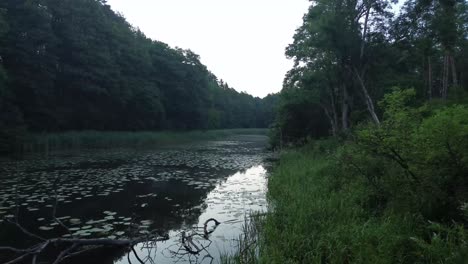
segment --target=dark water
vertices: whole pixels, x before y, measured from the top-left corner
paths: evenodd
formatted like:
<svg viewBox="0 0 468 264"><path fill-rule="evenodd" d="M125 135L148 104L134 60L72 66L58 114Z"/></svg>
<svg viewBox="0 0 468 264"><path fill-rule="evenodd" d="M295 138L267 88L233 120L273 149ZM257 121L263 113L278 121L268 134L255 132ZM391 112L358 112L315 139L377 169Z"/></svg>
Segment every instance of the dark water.
<svg viewBox="0 0 468 264"><path fill-rule="evenodd" d="M34 241L5 220L18 214L18 219L24 227L44 237L117 238L133 238L150 234L169 235L169 240L154 244L142 243L135 248L140 258L157 263L218 263L220 254L228 254L235 251L243 223L249 212L265 210L266 175L270 165L265 160L269 154L265 150L267 139L263 136L237 136L225 140L205 142L168 148L149 150L118 149L102 151L89 151L58 153L47 157L31 156L19 161L4 160L0 162L0 227L0 245L23 247L31 246ZM202 231L203 223L213 217L221 223L207 239L198 236L194 242L200 248L207 247L200 255L185 254L181 247L181 231L190 234ZM74 259L68 263L127 263L127 249L105 249L93 251ZM54 202L58 200L57 216L71 229L72 235L52 220ZM40 260L48 264L59 249L52 249ZM0 251L0 264L8 256ZM130 254L130 261L137 263L134 255Z"/></svg>

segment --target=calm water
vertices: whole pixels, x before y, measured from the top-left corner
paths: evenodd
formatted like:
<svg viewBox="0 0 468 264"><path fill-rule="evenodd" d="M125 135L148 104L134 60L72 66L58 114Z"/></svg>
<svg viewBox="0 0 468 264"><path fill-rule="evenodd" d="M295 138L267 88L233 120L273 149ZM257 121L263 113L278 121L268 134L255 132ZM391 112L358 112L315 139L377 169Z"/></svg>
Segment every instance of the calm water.
<svg viewBox="0 0 468 264"><path fill-rule="evenodd" d="M69 227L74 237L91 238L124 238L142 236L149 234L169 235L169 240L155 244L140 244L136 248L141 258L150 257L156 263L217 263L221 254L228 254L235 251L243 223L249 212L266 210L266 179L270 165L265 159L271 154L265 151L267 138L263 136L238 136L227 139L152 150L136 150L120 149L101 151L88 151L60 153L45 157L31 156L19 161L0 161L0 219L13 217L18 206L19 220L25 227L45 237L72 236L51 220L54 203L58 199L57 216ZM181 248L181 234L203 233L203 223L213 217L221 223L210 236L209 240L197 235L193 241L198 247L207 249L197 256L186 254ZM128 263L126 250L97 250L75 259L73 263ZM30 246L31 240L6 221L0 220L0 245L10 245L20 247ZM130 254L130 261L137 263L134 255ZM48 255L53 256L58 253L51 250ZM46 255L43 261L48 261Z"/></svg>

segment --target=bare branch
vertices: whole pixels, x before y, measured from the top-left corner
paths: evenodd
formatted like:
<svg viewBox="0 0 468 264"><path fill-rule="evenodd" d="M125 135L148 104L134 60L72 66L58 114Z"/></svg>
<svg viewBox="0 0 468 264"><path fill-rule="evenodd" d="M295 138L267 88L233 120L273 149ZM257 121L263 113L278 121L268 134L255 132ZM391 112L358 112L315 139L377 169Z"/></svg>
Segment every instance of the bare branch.
<svg viewBox="0 0 468 264"><path fill-rule="evenodd" d="M34 247L29 251L22 255L18 257L17 258L5 263L6 264L11 264L18 263L22 261L31 255L38 255L50 244L49 241L45 241L47 242L42 243L35 247ZM33 259L34 261L34 258Z"/></svg>
<svg viewBox="0 0 468 264"><path fill-rule="evenodd" d="M219 224L220 226L220 222L213 218L209 218L211 219L206 220L204 224L204 236L207 240L209 235L209 234L213 233L216 229ZM208 223L211 223L209 222L213 222L215 223L215 227L211 230L208 231L207 229Z"/></svg>
<svg viewBox="0 0 468 264"><path fill-rule="evenodd" d="M59 181L59 177L57 176L54 182L53 189L54 191L55 201L53 209L52 216L53 220L61 226L66 230L68 234L72 235L72 233L69 228L69 227L64 224L61 220L56 217L57 210L58 206L58 200L57 186Z"/></svg>
<svg viewBox="0 0 468 264"><path fill-rule="evenodd" d="M61 252L57 258L54 262L53 264L58 264L72 251L78 246L77 244L73 244L72 246L68 248Z"/></svg>
<svg viewBox="0 0 468 264"><path fill-rule="evenodd" d="M142 264L146 263L142 261L138 255L134 248L134 246L132 246L131 249L133 253L137 259L141 264Z"/></svg>
<svg viewBox="0 0 468 264"><path fill-rule="evenodd" d="M30 249L20 249L12 247L5 246L1 246L3 247L0 247L0 251L11 251L17 253L26 253L30 251Z"/></svg>
<svg viewBox="0 0 468 264"><path fill-rule="evenodd" d="M56 258L53 264L59 264L64 260L78 255L88 251L103 247L118 247L129 248L139 262L143 264L147 261L154 263L154 261L148 257L143 261L138 255L134 247L138 244L143 243L148 250L148 254L152 254L150 247L155 248L160 241L166 241L170 238L167 234L162 236L156 235L150 235L133 239L119 239L121 240L102 238L91 239L67 238L56 238L46 239L31 232L24 228L18 221L19 209L17 205L16 221L7 220L9 223L13 224L26 235L41 240L41 242L27 249L21 249L7 246L0 247L0 251L8 251L22 255L4 264L13 264L22 262L32 256L32 264L36 264L37 259L50 244L60 247L66 247ZM190 261L194 257L198 259L198 255L203 251L207 252L207 257L212 257L206 249L213 243L208 239L209 235L215 231L220 222L213 218L209 218L202 227L197 227L198 230L203 229L203 233L199 232L195 232L189 235L182 231L182 244L179 249L174 255L182 257L187 255ZM53 219L70 233L69 228L59 220L56 216L58 201L58 195L55 189L55 205L53 209ZM201 245L199 247L193 239L196 235L208 241L208 245ZM215 226L209 230L208 225L211 221ZM130 252L127 257L130 259ZM54 184L56 187L57 179Z"/></svg>
<svg viewBox="0 0 468 264"><path fill-rule="evenodd" d="M11 224L15 225L18 228L25 234L31 237L33 237L37 239L42 241L46 241L46 239L29 231L19 224L18 220L16 218L16 221L14 222L8 219L6 221Z"/></svg>

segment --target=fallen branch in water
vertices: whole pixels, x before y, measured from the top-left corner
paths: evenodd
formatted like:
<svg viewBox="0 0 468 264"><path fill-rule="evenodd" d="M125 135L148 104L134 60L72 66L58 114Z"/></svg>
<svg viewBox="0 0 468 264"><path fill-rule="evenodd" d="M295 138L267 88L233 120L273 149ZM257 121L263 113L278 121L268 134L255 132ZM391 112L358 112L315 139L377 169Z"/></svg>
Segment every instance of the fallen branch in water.
<svg viewBox="0 0 468 264"><path fill-rule="evenodd" d="M211 218L206 221L205 220L204 227L204 235L205 239L208 239L209 235L215 231L218 225L220 225L220 222L213 218ZM212 230L208 230L208 225L210 222L214 222L215 224L214 228Z"/></svg>
<svg viewBox="0 0 468 264"><path fill-rule="evenodd" d="M210 239L210 235L214 232L221 223L214 218L210 218L204 222L203 227L195 227L191 230L187 231L183 231L179 234L180 238L180 243L175 244L176 249L174 250L168 248L172 258L174 258L176 263L183 259L189 263L205 263L204 261L209 258L209 263L213 263L214 257L209 253L208 248L211 246L212 242ZM208 225L212 222L215 223L210 230ZM199 262L199 258L203 258ZM205 255L202 257L202 253Z"/></svg>
<svg viewBox="0 0 468 264"><path fill-rule="evenodd" d="M4 263L7 264L13 264L22 262L31 257L31 262L35 264L39 256L50 247L61 248L65 249L59 253L53 264L58 264L64 260L95 249L105 247L121 247L131 249L140 263L144 263L139 257L134 249L134 246L140 243L154 243L169 240L169 235L161 236L148 236L129 239L110 239L106 238L100 239L82 239L73 237L68 226L65 225L56 215L58 204L58 195L56 190L59 181L57 176L53 184L55 200L52 212L52 218L55 222L66 230L66 232L73 238L53 238L47 239L32 232L21 225L19 219L19 212L20 206L17 192L16 197L16 207L14 219L6 219L7 222L17 227L22 233L39 242L28 248L24 249L7 246L0 246L0 252L9 252L13 255L16 255L10 260Z"/></svg>
<svg viewBox="0 0 468 264"><path fill-rule="evenodd" d="M45 251L51 244L57 247L61 247L68 246L65 250L61 252L53 264L57 264L66 259L77 255L74 253L80 252L80 253L100 247L104 247L108 246L113 247L124 247L131 248L138 259L139 258L133 248L137 244L145 242L157 242L169 240L169 236L159 236L154 238L144 237L133 239L126 239L122 240L110 239L75 239L55 238L46 240L26 249L21 249L10 247L0 247L0 251L9 251L15 253L22 254L14 259L5 263L6 264L11 264L18 263L31 256L35 258ZM90 247L92 248L83 249L86 247Z"/></svg>
<svg viewBox="0 0 468 264"><path fill-rule="evenodd" d="M52 219L68 233L71 238L51 238L47 239L32 232L21 225L19 219L19 209L20 207L17 193L16 206L16 211L14 219L6 219L6 222L14 225L24 234L37 242L33 246L24 249L7 246L0 246L0 252L8 252L13 255L12 259L3 264L9 264L22 263L28 259L31 259L32 264L36 264L38 258L48 249L52 247L61 249L61 251L52 263L58 264L67 259L78 256L92 250L105 247L114 247L125 248L129 250L128 256L129 260L132 252L138 261L142 264L148 261L153 262L149 257L141 259L134 247L138 244L145 243L144 247L151 248L156 248L156 243L169 240L169 235L162 236L153 234L135 238L123 239L98 238L92 239L83 239L74 237L69 227L62 222L56 215L57 211L59 196L56 190L58 185L58 176L53 184L55 202L52 211ZM220 222L213 218L204 222L202 234L194 232L188 236L186 232L182 232L182 243L176 255L183 249L183 253L178 255L199 255L202 251L206 251L208 257L212 258L206 249L212 244L208 236L215 231ZM207 246L197 245L193 239L196 235L210 242ZM209 231L208 226L212 221L215 225Z"/></svg>
<svg viewBox="0 0 468 264"><path fill-rule="evenodd" d="M7 246L0 247L0 251L9 252L16 254L15 258L3 264L13 264L22 262L31 257L33 264L35 264L38 257L47 249L52 246L65 249L58 255L53 264L58 264L65 260L82 254L88 251L104 247L115 247L128 248L130 252L134 254L136 259L141 263L146 263L138 255L134 248L137 244L144 243L155 245L158 242L169 240L169 236L148 236L131 239L112 239L104 238L100 239L56 238L46 239L35 234L21 226L17 220L13 221L7 220L16 226L25 234L30 237L40 241L36 244L28 248L24 249ZM198 255L205 250L207 256L212 258L207 249L212 244L208 236L215 231L220 222L215 219L211 218L204 223L202 234L195 232L189 235L185 231L181 233L181 246L176 255ZM205 246L198 246L194 240L196 235L210 242ZM214 221L214 227L208 231L208 224ZM179 250L184 249L181 254Z"/></svg>

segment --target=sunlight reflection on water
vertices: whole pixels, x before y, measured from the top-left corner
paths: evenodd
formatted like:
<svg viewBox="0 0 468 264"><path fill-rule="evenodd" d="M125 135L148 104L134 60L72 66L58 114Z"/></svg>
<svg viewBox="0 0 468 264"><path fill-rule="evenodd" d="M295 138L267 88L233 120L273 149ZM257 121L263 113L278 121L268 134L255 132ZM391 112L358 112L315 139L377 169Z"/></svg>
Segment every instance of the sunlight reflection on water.
<svg viewBox="0 0 468 264"><path fill-rule="evenodd" d="M18 210L24 227L46 238L64 237L125 239L140 237L147 234L170 235L171 239L158 245L154 261L158 263L174 263L178 258L171 253L180 243L180 231L192 231L197 226L202 226L207 219L214 218L223 223L210 236L212 243L208 252L217 260L220 254L233 252L245 218L252 211L264 211L266 206L265 198L267 170L271 164L267 159L271 153L265 150L267 137L245 135L227 139L193 143L170 148L138 149L73 150L47 154L30 154L18 160L0 159L0 245L15 245L21 248L31 246L27 236L2 219L10 217ZM79 255L73 258L70 263L126 263L127 248L114 248L107 250L94 250L88 254ZM56 201L57 216L69 227L70 234L50 218ZM51 263L55 260L54 256L60 253L60 248L50 252L51 259L44 255L44 262ZM200 240L198 245L205 246L207 241ZM189 262L185 257L179 263ZM50 195L57 192L57 199ZM1 264L5 256L0 255Z"/></svg>
<svg viewBox="0 0 468 264"><path fill-rule="evenodd" d="M205 211L201 214L198 220L198 227L203 227L205 221L211 218L217 219L221 223L211 235L210 239L212 242L206 252L201 253L199 256L174 254L179 249L181 240L180 233L185 230L171 230L169 233L171 240L158 243L157 250L153 250L150 256L155 263L191 263L218 263L221 254L229 254L235 252L237 245L237 240L242 231L242 227L246 218L252 212L260 212L266 210L266 194L267 172L263 165L258 165L250 168L244 171L240 171L234 174L216 186L207 196L205 200L206 207ZM142 248L143 244L135 248L140 256L148 256L147 249ZM126 256L115 263L121 264L125 264L129 263ZM138 263L138 260L131 254L131 262ZM201 246L206 246L206 241L199 241Z"/></svg>

